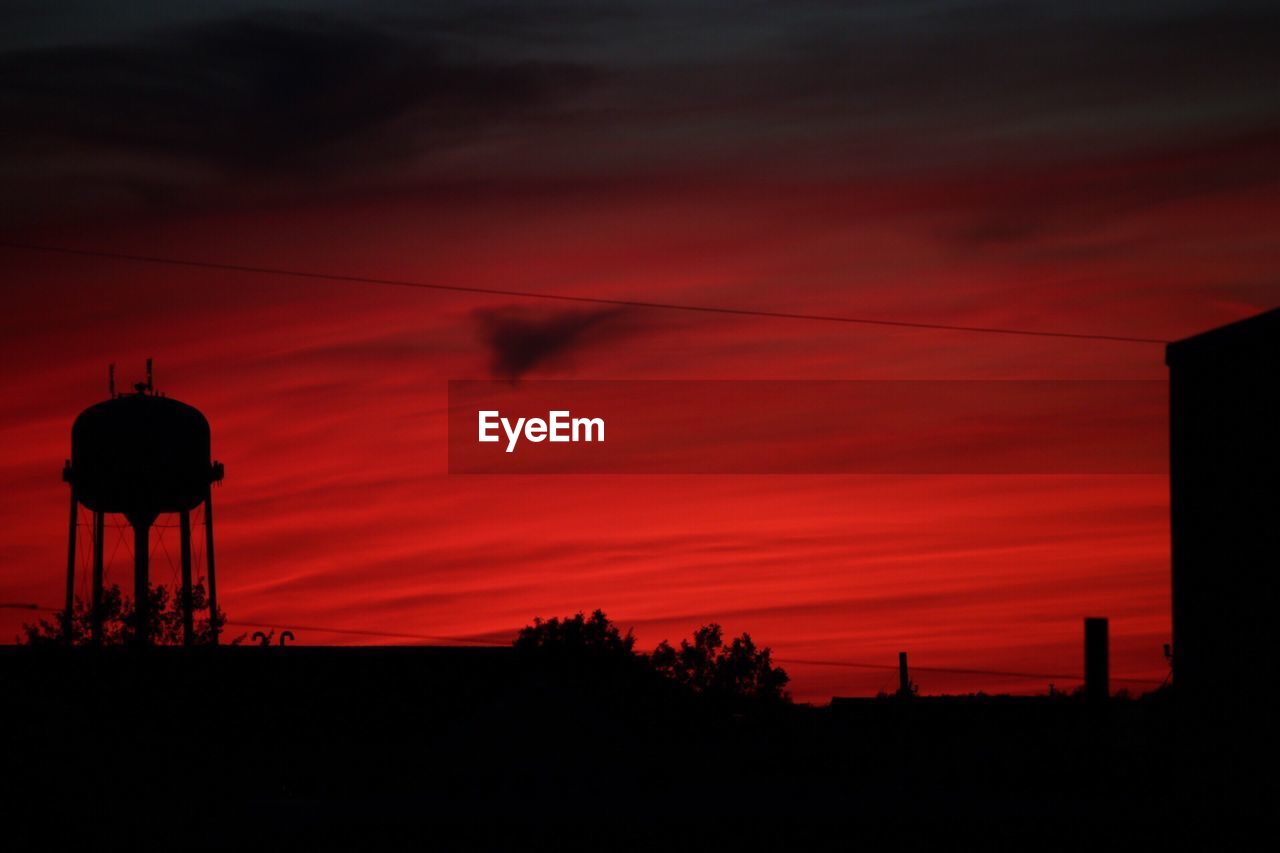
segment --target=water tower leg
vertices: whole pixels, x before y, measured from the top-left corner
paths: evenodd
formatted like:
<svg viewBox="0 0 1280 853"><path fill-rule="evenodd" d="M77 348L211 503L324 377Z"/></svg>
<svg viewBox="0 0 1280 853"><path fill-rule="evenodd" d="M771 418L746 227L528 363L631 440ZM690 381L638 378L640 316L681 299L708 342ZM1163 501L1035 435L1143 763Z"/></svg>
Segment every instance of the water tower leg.
<svg viewBox="0 0 1280 853"><path fill-rule="evenodd" d="M104 568L104 512L94 512L93 521L93 557L91 630L92 640L95 645L100 645L102 641L102 615Z"/></svg>
<svg viewBox="0 0 1280 853"><path fill-rule="evenodd" d="M185 647L193 644L194 636L192 590L191 533L190 512L183 509L180 513L180 549L181 571L181 603L183 619L183 643Z"/></svg>
<svg viewBox="0 0 1280 853"><path fill-rule="evenodd" d="M75 571L77 552L77 525L78 499L74 486L72 486L70 501L70 512L67 569L65 599L63 618L63 641L71 645L74 614L74 593Z"/></svg>
<svg viewBox="0 0 1280 853"><path fill-rule="evenodd" d="M150 522L135 518L131 520L135 535L134 554L135 559L134 586L134 601L136 626L135 641L140 647L150 644L149 557Z"/></svg>
<svg viewBox="0 0 1280 853"><path fill-rule="evenodd" d="M216 620L218 612L217 602L215 568L214 537L212 500L212 489L206 493L205 500L206 557L208 580L208 598L210 618L210 640L213 645L217 645L220 630Z"/></svg>

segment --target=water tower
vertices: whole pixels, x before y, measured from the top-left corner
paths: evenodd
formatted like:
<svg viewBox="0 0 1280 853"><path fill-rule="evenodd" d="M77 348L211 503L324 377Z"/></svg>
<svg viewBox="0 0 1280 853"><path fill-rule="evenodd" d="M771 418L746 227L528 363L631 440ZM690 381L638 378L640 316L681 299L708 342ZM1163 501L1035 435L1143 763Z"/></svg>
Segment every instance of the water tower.
<svg viewBox="0 0 1280 853"><path fill-rule="evenodd" d="M102 641L101 610L103 582L104 516L109 513L124 515L134 533L134 598L137 629L134 640L140 645L149 645L149 559L151 526L162 512L179 514L184 645L193 643L194 625L191 567L191 511L204 504L208 598L213 643L217 643L215 566L211 486L223 478L223 465L211 460L211 433L208 421L198 409L154 392L151 359L147 360L147 381L135 384L133 393L116 394L112 368L109 399L83 410L72 426L72 457L64 467L63 478L71 487L71 511L65 607L66 638L71 638L78 507L83 504L93 515L92 640Z"/></svg>

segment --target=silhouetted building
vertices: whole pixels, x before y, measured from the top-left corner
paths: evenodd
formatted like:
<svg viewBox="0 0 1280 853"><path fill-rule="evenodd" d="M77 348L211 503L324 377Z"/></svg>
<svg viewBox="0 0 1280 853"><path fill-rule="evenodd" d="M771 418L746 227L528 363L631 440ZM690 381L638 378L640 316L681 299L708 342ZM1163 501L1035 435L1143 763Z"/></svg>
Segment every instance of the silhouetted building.
<svg viewBox="0 0 1280 853"><path fill-rule="evenodd" d="M1238 700L1241 704L1260 703L1275 670L1272 642L1277 603L1275 575L1280 569L1280 406L1280 309L1169 344L1165 358L1170 370L1170 417L1173 637L1174 682L1179 694L1193 700Z"/></svg>

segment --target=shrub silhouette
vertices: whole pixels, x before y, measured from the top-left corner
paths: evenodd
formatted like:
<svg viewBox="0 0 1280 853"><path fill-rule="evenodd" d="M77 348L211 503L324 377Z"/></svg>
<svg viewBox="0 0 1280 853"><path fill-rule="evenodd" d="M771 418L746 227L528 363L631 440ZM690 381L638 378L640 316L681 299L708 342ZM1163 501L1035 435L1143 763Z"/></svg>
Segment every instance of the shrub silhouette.
<svg viewBox="0 0 1280 853"><path fill-rule="evenodd" d="M180 593L174 595L163 585L150 587L149 610L149 634L156 645L177 645L182 643L183 618ZM102 625L102 644L118 645L130 643L136 632L136 617L132 600L124 595L117 583L104 588L100 610ZM208 598L203 582L192 585L192 602L194 613L193 638L195 644L208 644L212 642L213 627L208 616ZM37 623L24 625L25 642L30 645L66 642L66 627L61 614L52 619L42 619ZM70 628L72 645L85 645L92 642L93 609L90 603L76 596ZM225 613L219 608L216 618L216 627L220 630L226 623Z"/></svg>
<svg viewBox="0 0 1280 853"><path fill-rule="evenodd" d="M572 617L549 619L535 618L534 623L521 630L514 644L518 650L548 655L627 660L634 658L634 638L629 630L624 637L602 610L596 609L588 619L581 611Z"/></svg>
<svg viewBox="0 0 1280 853"><path fill-rule="evenodd" d="M713 623L695 630L692 641L682 640L678 649L664 641L649 655L635 652L635 638L629 630L625 635L598 608L588 618L581 612L571 617L534 620L533 624L522 629L514 643L517 649L539 658L615 675L660 676L691 694L733 703L769 703L790 701L784 689L790 678L784 670L772 664L770 649L758 647L746 632L725 645L721 625Z"/></svg>
<svg viewBox="0 0 1280 853"><path fill-rule="evenodd" d="M742 699L769 702L785 701L789 698L784 689L790 678L784 670L772 665L770 648L758 648L748 633L744 633L725 645L721 625L713 623L695 630L692 643L683 639L678 649L663 641L655 650L651 658L654 668L698 694L726 699Z"/></svg>

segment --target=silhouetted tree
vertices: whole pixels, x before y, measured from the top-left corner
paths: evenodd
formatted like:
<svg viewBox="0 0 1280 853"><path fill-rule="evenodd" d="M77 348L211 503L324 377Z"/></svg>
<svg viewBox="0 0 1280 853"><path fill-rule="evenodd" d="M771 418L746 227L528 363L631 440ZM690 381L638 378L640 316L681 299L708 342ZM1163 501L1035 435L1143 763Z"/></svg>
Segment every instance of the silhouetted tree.
<svg viewBox="0 0 1280 853"><path fill-rule="evenodd" d="M544 659L586 664L598 670L603 666L615 673L644 673L648 679L659 674L692 693L720 700L772 702L786 701L788 697L784 689L790 678L783 669L772 665L770 649L757 647L746 632L725 645L721 626L712 623L694 632L693 641L683 640L677 650L663 640L651 655L636 653L633 633L622 634L600 609L587 618L582 612L567 618L538 619L521 631L515 642L515 648Z"/></svg>
<svg viewBox="0 0 1280 853"><path fill-rule="evenodd" d="M664 641L658 645L651 658L654 668L698 694L727 699L745 699L769 702L786 701L788 697L784 689L790 678L782 668L773 666L770 648L758 648L748 633L744 633L725 645L721 625L713 623L700 628L694 633L693 642L682 640L678 649Z"/></svg>
<svg viewBox="0 0 1280 853"><path fill-rule="evenodd" d="M150 587L149 610L149 633L154 643L160 645L182 644L183 617L180 592L174 595L163 585ZM104 588L100 610L102 625L102 642L106 645L117 645L129 643L136 634L136 616L132 600L124 595L117 584ZM60 614L52 619L42 619L37 623L23 625L26 644L62 643L66 641L64 617ZM192 604L194 612L193 639L196 644L211 643L213 628L208 617L208 598L203 582L192 586ZM72 644L89 644L92 640L93 609L90 603L76 596L70 629ZM216 618L216 626L220 630L226 623L225 613L219 608Z"/></svg>
<svg viewBox="0 0 1280 853"><path fill-rule="evenodd" d="M625 637L602 610L596 609L588 619L581 611L572 617L549 619L535 618L534 623L521 630L514 644L518 650L558 656L562 655L629 660L634 658L634 638L629 630Z"/></svg>

